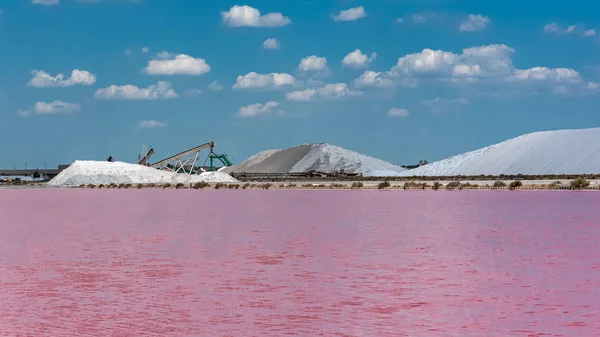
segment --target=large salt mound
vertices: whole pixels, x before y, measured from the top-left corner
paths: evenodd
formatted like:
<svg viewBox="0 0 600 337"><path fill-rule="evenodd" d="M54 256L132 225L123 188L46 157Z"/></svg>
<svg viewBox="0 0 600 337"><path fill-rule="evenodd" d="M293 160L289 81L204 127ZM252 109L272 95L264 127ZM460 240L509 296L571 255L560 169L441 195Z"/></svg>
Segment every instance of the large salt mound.
<svg viewBox="0 0 600 337"><path fill-rule="evenodd" d="M470 176L479 175L515 175L519 174L530 175L561 174L600 174L600 128L585 129L549 131L530 133L490 146L474 151L462 154L401 173L402 176L449 176L466 175Z"/></svg>
<svg viewBox="0 0 600 337"><path fill-rule="evenodd" d="M237 180L226 173L222 172L205 172L198 175L190 175L159 170L141 165L121 162L95 161L76 161L64 170L46 184L53 186L71 186L109 184L168 184L206 182L212 183L221 182L237 182Z"/></svg>
<svg viewBox="0 0 600 337"><path fill-rule="evenodd" d="M241 163L224 169L225 172L245 173L286 173L307 172L312 170L329 173L342 170L348 173L361 173L366 176L375 175L379 175L384 172L391 174L406 171L403 167L378 159L336 146L324 143L316 144L303 144L288 149L280 150L270 150L258 153Z"/></svg>

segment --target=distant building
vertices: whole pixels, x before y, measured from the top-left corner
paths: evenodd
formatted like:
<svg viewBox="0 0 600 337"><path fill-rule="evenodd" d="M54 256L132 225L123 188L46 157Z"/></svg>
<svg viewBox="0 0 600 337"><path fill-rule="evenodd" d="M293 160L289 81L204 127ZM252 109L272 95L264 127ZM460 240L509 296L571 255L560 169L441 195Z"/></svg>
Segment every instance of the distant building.
<svg viewBox="0 0 600 337"><path fill-rule="evenodd" d="M35 168L37 169L0 169L0 177L26 177L33 178L39 175L39 180L48 180L53 178L59 174L62 171L71 165L58 165L58 168L54 169L41 169Z"/></svg>

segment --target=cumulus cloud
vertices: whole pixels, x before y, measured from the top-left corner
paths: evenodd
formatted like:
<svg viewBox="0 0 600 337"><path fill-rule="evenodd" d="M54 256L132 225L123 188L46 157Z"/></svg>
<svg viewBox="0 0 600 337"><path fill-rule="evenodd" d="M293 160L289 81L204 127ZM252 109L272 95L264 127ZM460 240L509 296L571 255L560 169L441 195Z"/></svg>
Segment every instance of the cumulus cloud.
<svg viewBox="0 0 600 337"><path fill-rule="evenodd" d="M545 33L559 35L567 35L576 33L581 35L585 37L586 36L595 36L595 30L591 29L585 30L583 27L575 25L571 25L566 28L564 28L555 22L553 22L544 26L543 30Z"/></svg>
<svg viewBox="0 0 600 337"><path fill-rule="evenodd" d="M568 82L577 83L581 81L580 74L576 71L572 69L564 68L533 67L533 68L522 70L516 70L514 77L518 80L525 81L532 81L555 82Z"/></svg>
<svg viewBox="0 0 600 337"><path fill-rule="evenodd" d="M217 81L214 81L210 83L208 87L210 91L219 91L223 90L223 86L218 83Z"/></svg>
<svg viewBox="0 0 600 337"><path fill-rule="evenodd" d="M46 114L46 115L62 113L69 113L76 112L80 111L81 107L79 104L62 102L64 101L55 100L55 101L49 103L41 102L37 102L31 109L25 110L21 110L17 113L22 116L28 116L34 114Z"/></svg>
<svg viewBox="0 0 600 337"><path fill-rule="evenodd" d="M275 38L267 38L263 43L263 47L267 49L280 49L280 45L279 41Z"/></svg>
<svg viewBox="0 0 600 337"><path fill-rule="evenodd" d="M55 76L51 76L51 75L42 70L33 70L32 72L33 78L28 83L29 86L41 88L56 87L68 87L76 85L81 85L88 86L93 84L97 81L95 75L87 71L76 69L71 72L71 77L67 79L64 79L64 75L60 73Z"/></svg>
<svg viewBox="0 0 600 337"><path fill-rule="evenodd" d="M404 23L404 19L402 18L397 18L395 21L395 23Z"/></svg>
<svg viewBox="0 0 600 337"><path fill-rule="evenodd" d="M165 123L154 120L144 120L139 123L139 127L144 128L161 128L166 126L166 124Z"/></svg>
<svg viewBox="0 0 600 337"><path fill-rule="evenodd" d="M159 58L165 58L158 60L150 60L147 67L145 69L146 74L151 75L190 75L199 76L209 72L211 68L203 58L195 58L184 54L174 55L167 52L158 53Z"/></svg>
<svg viewBox="0 0 600 337"><path fill-rule="evenodd" d="M286 93L286 99L288 100L301 101L308 101L312 99L317 93L318 92L314 89L306 89L306 90L290 92L291 93Z"/></svg>
<svg viewBox="0 0 600 337"><path fill-rule="evenodd" d="M98 99L109 100L146 100L169 99L173 99L178 97L178 95L172 88L171 83L162 81L160 81L155 85L151 85L146 88L140 88L134 85L124 85L122 86L112 85L106 88L98 89L95 93L94 97Z"/></svg>
<svg viewBox="0 0 600 337"><path fill-rule="evenodd" d="M483 30L486 28L491 21L489 17L480 15L469 14L467 20L463 22L459 25L459 31L464 32L471 32Z"/></svg>
<svg viewBox="0 0 600 337"><path fill-rule="evenodd" d="M239 113L238 111L238 116L245 117L252 117L268 113L271 110L279 105L279 103L271 101L263 105L259 103L254 104L240 108Z"/></svg>
<svg viewBox="0 0 600 337"><path fill-rule="evenodd" d="M359 78L354 81L354 85L358 88L363 87L374 87L385 88L390 87L394 85L394 81L388 78L382 77L382 73L380 72L369 71L365 71Z"/></svg>
<svg viewBox="0 0 600 337"><path fill-rule="evenodd" d="M327 59L324 57L320 57L313 55L309 56L302 59L299 65L299 69L302 71L317 71L326 70L327 68Z"/></svg>
<svg viewBox="0 0 600 337"><path fill-rule="evenodd" d="M199 89L193 88L195 89L190 89L186 91L186 95L190 97L198 96L198 95L202 94L202 91Z"/></svg>
<svg viewBox="0 0 600 337"><path fill-rule="evenodd" d="M343 66L354 68L362 68L373 62L377 58L377 53L373 52L368 56L362 53L360 49L356 49L356 50L346 55L342 61Z"/></svg>
<svg viewBox="0 0 600 337"><path fill-rule="evenodd" d="M599 88L600 87L600 83L598 83L588 82L587 88L590 90L595 90Z"/></svg>
<svg viewBox="0 0 600 337"><path fill-rule="evenodd" d="M156 54L156 58L162 60L166 60L175 58L175 53L170 52L166 51L162 51L157 53Z"/></svg>
<svg viewBox="0 0 600 337"><path fill-rule="evenodd" d="M334 84L327 84L322 88L318 89L318 93L320 96L327 97L338 98L348 96L359 96L363 94L363 92L350 90L346 83L336 83Z"/></svg>
<svg viewBox="0 0 600 337"><path fill-rule="evenodd" d="M438 97L437 98L426 100L421 100L421 105L429 108L433 112L438 113L442 111L451 107L462 106L471 104L469 100L463 97L456 99L446 99Z"/></svg>
<svg viewBox="0 0 600 337"><path fill-rule="evenodd" d="M393 108L388 111L387 115L391 117L408 117L410 114L408 110L399 108Z"/></svg>
<svg viewBox="0 0 600 337"><path fill-rule="evenodd" d="M149 48L147 47L143 47L141 51L143 52L141 53L145 53L149 52Z"/></svg>
<svg viewBox="0 0 600 337"><path fill-rule="evenodd" d="M576 70L568 68L559 68L535 67L527 69L518 69L514 67L512 58L514 49L502 44L464 48L460 54L441 50L425 49L420 52L406 55L398 59L397 64L384 74L373 72L366 72L354 82L356 87L365 86L390 86L392 80L394 85L416 86L419 80L431 79L458 84L468 84L483 80L499 84L534 82L541 83L557 83L572 84L581 82L581 76Z"/></svg>
<svg viewBox="0 0 600 337"><path fill-rule="evenodd" d="M366 17L366 13L363 6L358 6L360 7L356 7L345 10L342 10L339 14L335 15L332 15L333 20L338 21L353 21Z"/></svg>
<svg viewBox="0 0 600 337"><path fill-rule="evenodd" d="M258 9L246 5L242 6L235 5L228 11L222 11L221 14L223 22L231 27L281 27L291 23L291 20L280 13L269 13L262 16Z"/></svg>
<svg viewBox="0 0 600 337"><path fill-rule="evenodd" d="M427 17L424 15L418 14L414 14L412 17L412 22L415 23L423 23L427 22Z"/></svg>
<svg viewBox="0 0 600 337"><path fill-rule="evenodd" d="M59 5L60 4L60 0L32 0L32 4L35 4L47 6Z"/></svg>
<svg viewBox="0 0 600 337"><path fill-rule="evenodd" d="M281 73L259 74L255 72L251 72L243 76L238 76L236 82L233 86L233 89L277 89L293 85L296 83L296 79L292 75L285 73Z"/></svg>
<svg viewBox="0 0 600 337"><path fill-rule="evenodd" d="M302 91L298 91L292 92L286 94L286 99L290 100L299 101L304 101L302 102L310 101L318 97L326 99L337 99L347 97L361 96L364 92L351 90L345 83L334 83L332 84L328 84L320 88L316 89L307 89Z"/></svg>

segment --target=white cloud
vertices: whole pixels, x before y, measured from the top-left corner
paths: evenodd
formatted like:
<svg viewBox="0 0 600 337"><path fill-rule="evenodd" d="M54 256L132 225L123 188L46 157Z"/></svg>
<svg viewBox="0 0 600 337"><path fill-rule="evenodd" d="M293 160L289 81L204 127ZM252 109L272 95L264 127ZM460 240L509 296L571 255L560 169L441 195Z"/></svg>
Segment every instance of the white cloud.
<svg viewBox="0 0 600 337"><path fill-rule="evenodd" d="M178 95L172 88L171 83L162 81L160 81L155 85L151 85L146 88L142 88L132 85L124 85L122 86L112 85L106 88L98 89L95 93L94 97L98 99L109 100L146 100L169 99L173 99L178 97Z"/></svg>
<svg viewBox="0 0 600 337"><path fill-rule="evenodd" d="M423 15L418 14L414 14L412 17L413 24L414 23L423 23L427 22L427 18Z"/></svg>
<svg viewBox="0 0 600 337"><path fill-rule="evenodd" d="M456 54L448 51L425 49L421 52L407 55L398 59L397 63L386 75L401 81L406 81L427 78L442 80L454 83L472 83L484 79L500 82L518 81L525 82L564 82L577 83L581 81L579 73L573 69L565 68L556 68L536 67L521 70L514 67L512 61L513 49L505 45L489 45L463 49L462 54Z"/></svg>
<svg viewBox="0 0 600 337"><path fill-rule="evenodd" d="M281 73L259 74L255 72L251 72L243 76L238 76L236 82L233 86L234 89L276 89L292 85L296 83L296 80L293 76L286 73Z"/></svg>
<svg viewBox="0 0 600 337"><path fill-rule="evenodd" d="M588 82L587 88L590 90L594 90L599 88L600 87L600 83L598 83Z"/></svg>
<svg viewBox="0 0 600 337"><path fill-rule="evenodd" d="M318 89L318 94L323 97L337 98L349 96L359 96L363 94L363 92L350 90L348 86L344 83L337 83L333 84L327 84L322 88Z"/></svg>
<svg viewBox="0 0 600 337"><path fill-rule="evenodd" d="M125 52L125 54L129 56L129 55L133 54L132 53L130 49L126 49Z"/></svg>
<svg viewBox="0 0 600 337"><path fill-rule="evenodd" d="M590 30L586 30L583 34L583 36L596 36L596 30L594 29L588 29Z"/></svg>
<svg viewBox="0 0 600 337"><path fill-rule="evenodd" d="M166 51L163 51L156 53L156 58L159 59L164 60L171 59L175 58L175 53L170 52Z"/></svg>
<svg viewBox="0 0 600 337"><path fill-rule="evenodd" d="M143 52L141 53L148 53L149 52L149 48L147 47L143 47L141 51Z"/></svg>
<svg viewBox="0 0 600 337"><path fill-rule="evenodd" d="M543 29L545 33L556 33L560 31L561 31L561 29L559 25L553 22L544 26L544 29Z"/></svg>
<svg viewBox="0 0 600 337"><path fill-rule="evenodd" d="M404 19L402 18L397 18L395 21L395 23L403 23L404 21Z"/></svg>
<svg viewBox="0 0 600 337"><path fill-rule="evenodd" d="M571 25L564 29L558 24L556 22L552 22L544 26L544 27L543 31L546 33L558 35L562 35L571 34L575 32L578 27L575 25Z"/></svg>
<svg viewBox="0 0 600 337"><path fill-rule="evenodd" d="M186 95L190 97L198 96L198 95L202 94L202 91L199 89L193 88L195 89L190 89L186 91Z"/></svg>
<svg viewBox="0 0 600 337"><path fill-rule="evenodd" d="M429 108L433 112L438 113L453 106L459 106L470 105L471 102L467 99L463 97L456 99L446 99L438 97L437 98L426 100L422 100L421 103L424 106Z"/></svg>
<svg viewBox="0 0 600 337"><path fill-rule="evenodd" d="M366 17L366 13L363 6L358 6L360 7L356 7L345 10L343 10L337 15L332 15L332 18L336 21L353 21Z"/></svg>
<svg viewBox="0 0 600 337"><path fill-rule="evenodd" d="M81 107L79 104L63 102L56 100L50 103L40 102L35 103L34 107L30 109L26 110L21 110L17 113L22 116L28 116L32 114L47 114L69 113L76 112L80 111Z"/></svg>
<svg viewBox="0 0 600 337"><path fill-rule="evenodd" d="M263 47L267 49L280 49L280 45L279 41L275 38L267 38L263 43Z"/></svg>
<svg viewBox="0 0 600 337"><path fill-rule="evenodd" d="M308 101L312 99L317 93L318 92L314 89L305 89L307 90L300 91L296 91L288 93L286 93L286 99L288 100L301 101Z"/></svg>
<svg viewBox="0 0 600 337"><path fill-rule="evenodd" d="M327 68L327 59L324 57L320 57L313 55L309 56L302 59L299 65L299 69L303 71L315 71L326 70Z"/></svg>
<svg viewBox="0 0 600 337"><path fill-rule="evenodd" d="M471 32L483 30L486 28L491 21L489 17L480 15L469 14L467 20L463 22L459 25L459 31L464 32Z"/></svg>
<svg viewBox="0 0 600 337"><path fill-rule="evenodd" d="M286 94L286 99L289 100L299 101L303 102L310 101L318 97L326 99L335 99L339 98L361 96L364 92L351 90L345 83L336 83L332 84L328 84L320 88L316 89L308 89L300 91L296 91L292 92Z"/></svg>
<svg viewBox="0 0 600 337"><path fill-rule="evenodd" d="M59 5L60 4L60 0L32 0L32 4L37 4L47 6Z"/></svg>
<svg viewBox="0 0 600 337"><path fill-rule="evenodd" d="M369 71L365 71L359 78L354 81L354 85L358 88L363 87L376 87L385 88L390 87L394 85L394 83L391 79L382 77L380 72Z"/></svg>
<svg viewBox="0 0 600 337"><path fill-rule="evenodd" d="M564 85L558 85L553 88L553 92L556 94L566 94L568 91L567 87Z"/></svg>
<svg viewBox="0 0 600 337"><path fill-rule="evenodd" d="M223 90L223 86L218 83L217 81L214 81L210 83L208 87L210 91L219 91Z"/></svg>
<svg viewBox="0 0 600 337"><path fill-rule="evenodd" d="M410 114L408 110L404 109L397 108L393 108L388 111L387 115L391 117L408 117Z"/></svg>
<svg viewBox="0 0 600 337"><path fill-rule="evenodd" d="M242 6L235 5L228 11L222 11L221 14L223 22L231 27L280 27L291 23L291 20L280 13L269 13L262 16L258 9L246 5Z"/></svg>
<svg viewBox="0 0 600 337"><path fill-rule="evenodd" d="M471 78L500 77L509 75L513 72L512 61L512 57L513 49L505 45L488 45L463 49L462 54L455 54L451 52L439 50L425 49L419 53L410 54L398 59L397 64L391 69L389 74L393 76L418 77L431 77L460 79Z"/></svg>
<svg viewBox="0 0 600 337"><path fill-rule="evenodd" d="M166 126L166 124L165 123L154 120L144 120L139 123L139 127L144 128L161 128Z"/></svg>
<svg viewBox="0 0 600 337"><path fill-rule="evenodd" d="M263 104L258 103L247 106L240 108L239 113L238 111L238 116L245 117L250 117L257 116L259 115L268 113L271 109L276 107L279 106L279 103L272 101L271 101L263 105Z"/></svg>
<svg viewBox="0 0 600 337"><path fill-rule="evenodd" d="M356 49L356 50L350 53L343 58L342 64L347 67L356 68L362 68L373 62L377 58L377 53L373 52L370 56L363 54L360 49Z"/></svg>
<svg viewBox="0 0 600 337"><path fill-rule="evenodd" d="M526 81L560 82L568 82L577 83L581 81L580 74L576 71L572 69L566 68L558 68L536 67L531 68L523 70L515 70L515 78L519 80Z"/></svg>
<svg viewBox="0 0 600 337"><path fill-rule="evenodd" d="M83 85L88 86L93 84L97 81L95 75L87 71L76 69L71 72L71 77L67 79L64 79L64 75L60 73L55 76L50 75L44 71L40 70L33 70L32 72L33 78L28 83L28 85L40 88L55 87L68 87L76 85Z"/></svg>
<svg viewBox="0 0 600 337"><path fill-rule="evenodd" d="M190 75L199 76L209 72L211 69L204 59L200 58L194 58L184 54L180 54L173 57L173 55L159 53L159 56L166 56L168 59L160 60L150 60L147 67L145 68L145 72L150 75Z"/></svg>

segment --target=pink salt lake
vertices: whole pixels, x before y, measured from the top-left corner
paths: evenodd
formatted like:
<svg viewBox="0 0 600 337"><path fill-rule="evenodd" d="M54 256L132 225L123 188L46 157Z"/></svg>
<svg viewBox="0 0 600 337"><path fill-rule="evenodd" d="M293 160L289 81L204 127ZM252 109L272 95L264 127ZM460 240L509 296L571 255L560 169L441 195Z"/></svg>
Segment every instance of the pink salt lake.
<svg viewBox="0 0 600 337"><path fill-rule="evenodd" d="M0 190L0 336L367 336L600 336L600 192L422 191L272 191L43 189L39 190Z"/></svg>

